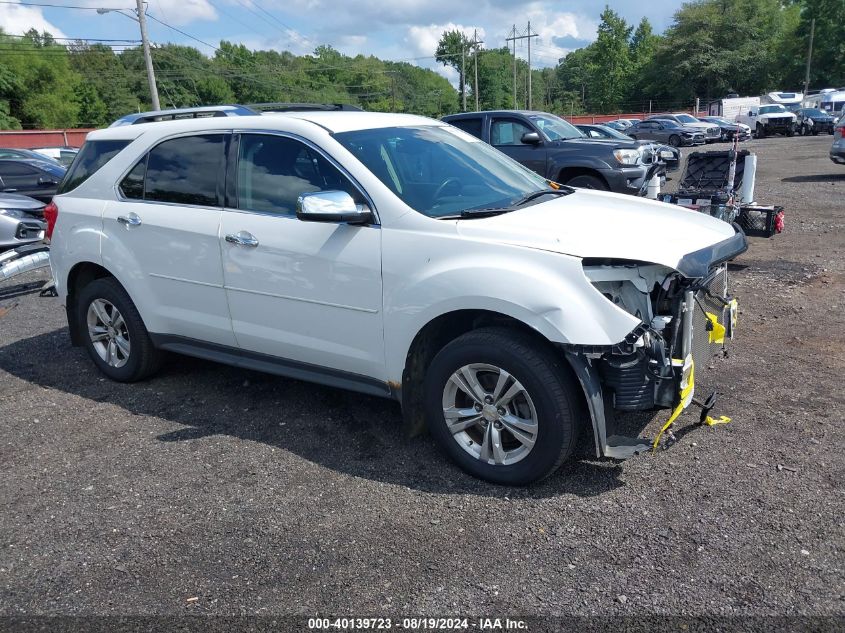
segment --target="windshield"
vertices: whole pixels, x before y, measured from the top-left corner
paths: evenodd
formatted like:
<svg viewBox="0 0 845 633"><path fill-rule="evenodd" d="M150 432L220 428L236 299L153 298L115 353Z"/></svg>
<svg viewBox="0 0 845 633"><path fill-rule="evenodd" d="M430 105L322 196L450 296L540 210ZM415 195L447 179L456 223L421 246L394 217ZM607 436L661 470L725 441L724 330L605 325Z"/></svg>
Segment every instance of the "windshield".
<svg viewBox="0 0 845 633"><path fill-rule="evenodd" d="M613 138L620 140L628 140L626 141L634 140L631 137L617 130L612 128L605 125L595 126L600 129L601 133L608 137Z"/></svg>
<svg viewBox="0 0 845 633"><path fill-rule="evenodd" d="M581 138L585 135L574 126L562 119L554 115L545 114L543 115L531 115L528 117L542 132L550 141Z"/></svg>
<svg viewBox="0 0 845 633"><path fill-rule="evenodd" d="M803 111L804 116L826 116L826 113L824 113L817 109L807 109Z"/></svg>
<svg viewBox="0 0 845 633"><path fill-rule="evenodd" d="M775 105L768 105L760 107L759 114L775 113L782 113L787 111L780 103Z"/></svg>
<svg viewBox="0 0 845 633"><path fill-rule="evenodd" d="M677 120L683 123L699 123L699 120L694 117L690 115L684 114L676 115Z"/></svg>
<svg viewBox="0 0 845 633"><path fill-rule="evenodd" d="M441 217L472 209L506 207L537 191L545 189L552 191L547 181L480 140L451 127L434 126L394 127L337 133L333 136L387 187L408 206L430 217Z"/></svg>

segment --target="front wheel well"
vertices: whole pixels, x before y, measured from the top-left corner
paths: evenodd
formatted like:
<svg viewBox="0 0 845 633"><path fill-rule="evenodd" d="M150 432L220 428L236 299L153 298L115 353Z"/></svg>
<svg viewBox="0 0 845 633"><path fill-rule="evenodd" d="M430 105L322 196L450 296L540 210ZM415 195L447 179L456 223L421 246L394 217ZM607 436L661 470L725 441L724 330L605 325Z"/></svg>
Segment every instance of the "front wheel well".
<svg viewBox="0 0 845 633"><path fill-rule="evenodd" d="M565 167L559 171L557 182L564 184L575 177L584 175L591 176L596 178L608 186L607 180L604 177L598 170L586 167Z"/></svg>
<svg viewBox="0 0 845 633"><path fill-rule="evenodd" d="M450 312L434 318L419 331L412 342L408 351L402 378L401 400L406 434L413 436L424 432L425 422L423 396L423 383L426 372L432 360L443 347L466 332L484 327L495 326L510 328L528 333L550 345L549 341L535 330L521 321L507 315L491 311L467 309Z"/></svg>
<svg viewBox="0 0 845 633"><path fill-rule="evenodd" d="M97 279L114 276L105 268L92 262L82 262L73 266L68 275L66 288L67 288L66 310L71 340L73 345L77 346L82 344L77 325L77 311L76 301L80 290L93 281Z"/></svg>

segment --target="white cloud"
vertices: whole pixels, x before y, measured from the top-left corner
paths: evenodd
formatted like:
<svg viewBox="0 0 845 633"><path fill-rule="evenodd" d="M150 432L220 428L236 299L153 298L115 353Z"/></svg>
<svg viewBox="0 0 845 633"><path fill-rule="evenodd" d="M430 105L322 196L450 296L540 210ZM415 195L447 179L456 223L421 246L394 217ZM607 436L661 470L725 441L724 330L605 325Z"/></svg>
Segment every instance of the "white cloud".
<svg viewBox="0 0 845 633"><path fill-rule="evenodd" d="M405 42L409 44L415 57L433 57L436 51L437 45L442 35L446 31L459 31L465 34L466 37L471 38L476 30L479 40L483 40L485 36L485 28L459 25L451 22L444 24L431 24L427 26L421 26L415 25L408 27Z"/></svg>
<svg viewBox="0 0 845 633"><path fill-rule="evenodd" d="M0 26L7 35L21 35L33 28L40 32L48 32L54 36L61 38L66 37L64 32L45 18L40 8L13 4L1 4L0 9Z"/></svg>
<svg viewBox="0 0 845 633"><path fill-rule="evenodd" d="M147 9L154 16L170 24L177 26L185 25L195 21L214 21L218 19L218 13L208 0L148 0ZM131 0L82 0L81 6L88 6L96 8L102 8L125 9L134 8L135 3Z"/></svg>

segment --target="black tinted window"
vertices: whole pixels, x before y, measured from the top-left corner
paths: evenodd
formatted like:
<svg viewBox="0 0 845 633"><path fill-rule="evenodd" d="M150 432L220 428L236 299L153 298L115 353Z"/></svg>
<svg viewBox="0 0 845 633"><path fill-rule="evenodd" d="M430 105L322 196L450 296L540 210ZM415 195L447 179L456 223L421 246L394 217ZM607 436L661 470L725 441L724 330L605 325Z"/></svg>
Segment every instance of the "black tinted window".
<svg viewBox="0 0 845 633"><path fill-rule="evenodd" d="M220 206L218 189L222 182L222 169L224 138L222 134L208 134L171 139L160 144L151 150L148 157L144 192L144 198L150 200L197 205Z"/></svg>
<svg viewBox="0 0 845 633"><path fill-rule="evenodd" d="M482 118L465 118L448 122L452 125L480 139L482 138Z"/></svg>
<svg viewBox="0 0 845 633"><path fill-rule="evenodd" d="M147 157L146 155L125 177L120 185L120 190L123 196L130 199L143 199L144 195L144 181L146 169Z"/></svg>
<svg viewBox="0 0 845 633"><path fill-rule="evenodd" d="M237 184L238 208L247 210L294 215L297 198L305 192L344 190L359 202L360 195L344 175L320 154L299 141L281 136L245 134L240 139Z"/></svg>
<svg viewBox="0 0 845 633"><path fill-rule="evenodd" d="M31 176L39 172L38 170L30 166L23 163L9 161L0 163L0 176L8 177L13 176Z"/></svg>
<svg viewBox="0 0 845 633"><path fill-rule="evenodd" d="M62 193L73 190L85 181L129 144L129 140L103 140L101 141L87 141L77 155L67 172L57 193Z"/></svg>

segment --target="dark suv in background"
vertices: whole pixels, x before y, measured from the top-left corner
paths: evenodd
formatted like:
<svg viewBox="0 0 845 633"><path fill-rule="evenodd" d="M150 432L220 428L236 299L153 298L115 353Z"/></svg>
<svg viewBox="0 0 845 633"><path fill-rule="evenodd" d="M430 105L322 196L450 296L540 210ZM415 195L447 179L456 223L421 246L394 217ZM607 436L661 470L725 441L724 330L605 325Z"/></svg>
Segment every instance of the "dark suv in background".
<svg viewBox="0 0 845 633"><path fill-rule="evenodd" d="M464 113L446 116L442 120L488 143L549 180L568 185L644 196L652 175L663 175L665 169L654 147L629 140L600 140L588 138L574 126L552 114L542 112L505 110Z"/></svg>

